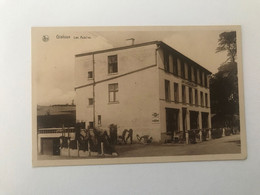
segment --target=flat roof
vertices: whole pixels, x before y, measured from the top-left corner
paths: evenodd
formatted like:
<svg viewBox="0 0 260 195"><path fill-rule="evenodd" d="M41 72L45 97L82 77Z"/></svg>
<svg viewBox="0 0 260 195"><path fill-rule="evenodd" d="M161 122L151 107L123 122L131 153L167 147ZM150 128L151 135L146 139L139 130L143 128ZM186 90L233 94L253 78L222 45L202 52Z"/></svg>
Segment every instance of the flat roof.
<svg viewBox="0 0 260 195"><path fill-rule="evenodd" d="M109 52L114 51L128 49L132 48L145 46L154 44L159 45L160 45L165 48L166 48L176 54L182 57L185 61L190 62L194 64L198 67L206 71L207 73L212 74L211 72L196 62L179 52L170 46L165 43L161 41L150 41L152 42L148 42L137 44L131 45L120 47L112 48L103 50L99 50L91 52L83 53L74 55L76 56L74 57L80 57L90 55L96 54Z"/></svg>

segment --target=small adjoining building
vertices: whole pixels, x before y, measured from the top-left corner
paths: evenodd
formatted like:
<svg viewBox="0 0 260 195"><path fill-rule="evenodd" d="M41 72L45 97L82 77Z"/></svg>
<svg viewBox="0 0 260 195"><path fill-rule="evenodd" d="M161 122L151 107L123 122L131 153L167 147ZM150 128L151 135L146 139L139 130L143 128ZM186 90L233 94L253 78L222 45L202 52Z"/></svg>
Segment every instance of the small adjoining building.
<svg viewBox="0 0 260 195"><path fill-rule="evenodd" d="M110 124L116 124L119 136L125 129L133 129L135 139L137 134L140 136L145 135L152 136L154 141L159 141L164 142L165 140L174 139L176 135L185 135L189 130L200 129L211 129L210 104L209 77L212 73L186 56L182 54L163 42L158 41L144 43L80 54L75 55L75 75L76 107L76 118L77 122L85 122L86 126L108 129Z"/></svg>

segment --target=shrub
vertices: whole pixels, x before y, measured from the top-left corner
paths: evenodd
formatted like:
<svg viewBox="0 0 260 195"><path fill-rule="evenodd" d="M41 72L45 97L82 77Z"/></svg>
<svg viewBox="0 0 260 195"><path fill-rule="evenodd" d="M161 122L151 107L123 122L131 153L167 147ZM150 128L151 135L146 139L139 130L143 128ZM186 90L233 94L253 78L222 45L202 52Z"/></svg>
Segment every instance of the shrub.
<svg viewBox="0 0 260 195"><path fill-rule="evenodd" d="M232 132L232 129L230 128L225 128L225 136L230 136Z"/></svg>
<svg viewBox="0 0 260 195"><path fill-rule="evenodd" d="M223 133L223 129L222 128L218 128L216 129L212 129L212 130L211 134L213 139L221 138Z"/></svg>

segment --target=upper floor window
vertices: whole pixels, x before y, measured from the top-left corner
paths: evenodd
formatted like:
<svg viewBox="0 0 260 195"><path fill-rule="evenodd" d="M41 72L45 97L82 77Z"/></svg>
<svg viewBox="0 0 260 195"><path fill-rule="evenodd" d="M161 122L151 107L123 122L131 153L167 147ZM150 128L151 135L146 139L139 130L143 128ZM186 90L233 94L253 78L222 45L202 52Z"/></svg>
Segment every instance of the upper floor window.
<svg viewBox="0 0 260 195"><path fill-rule="evenodd" d="M170 92L170 81L169 80L165 80L165 100L167 101L171 101Z"/></svg>
<svg viewBox="0 0 260 195"><path fill-rule="evenodd" d="M198 92L196 88L195 91L195 105L198 106Z"/></svg>
<svg viewBox="0 0 260 195"><path fill-rule="evenodd" d="M200 84L201 84L201 79L200 74L201 76L201 72L198 68L197 71L197 83Z"/></svg>
<svg viewBox="0 0 260 195"><path fill-rule="evenodd" d="M191 67L188 63L187 65L188 69L188 80L191 81Z"/></svg>
<svg viewBox="0 0 260 195"><path fill-rule="evenodd" d="M194 80L196 84L197 82L197 70L198 69L194 68Z"/></svg>
<svg viewBox="0 0 260 195"><path fill-rule="evenodd" d="M202 75L202 71L199 72L200 84L203 85Z"/></svg>
<svg viewBox="0 0 260 195"><path fill-rule="evenodd" d="M205 87L209 87L208 84L208 76L205 72L204 76L205 78L204 77L205 83Z"/></svg>
<svg viewBox="0 0 260 195"><path fill-rule="evenodd" d="M177 57L175 56L173 56L173 74L177 75L178 74L178 70Z"/></svg>
<svg viewBox="0 0 260 195"><path fill-rule="evenodd" d="M93 79L93 73L94 72L90 71L88 73L88 79Z"/></svg>
<svg viewBox="0 0 260 195"><path fill-rule="evenodd" d="M114 56L108 56L108 71L109 75L111 73L117 73L118 71L118 62L117 55L112 55Z"/></svg>
<svg viewBox="0 0 260 195"><path fill-rule="evenodd" d="M206 73L202 72L202 77L201 75L202 79L202 86L205 86L205 74Z"/></svg>
<svg viewBox="0 0 260 195"><path fill-rule="evenodd" d="M113 83L115 84L110 84L108 85L109 91L109 102L118 102L118 83Z"/></svg>
<svg viewBox="0 0 260 195"><path fill-rule="evenodd" d="M193 105L191 104L193 104L193 99L192 88L189 87L189 104Z"/></svg>
<svg viewBox="0 0 260 195"><path fill-rule="evenodd" d="M93 105L94 101L93 102L93 98L89 98L88 101L89 99L89 105Z"/></svg>
<svg viewBox="0 0 260 195"><path fill-rule="evenodd" d="M174 98L175 102L179 102L179 90L178 83L174 83Z"/></svg>
<svg viewBox="0 0 260 195"><path fill-rule="evenodd" d="M191 81L194 82L195 82L194 68L195 67L191 66Z"/></svg>
<svg viewBox="0 0 260 195"><path fill-rule="evenodd" d="M181 61L181 77L184 78L185 78L185 66L183 61Z"/></svg>
<svg viewBox="0 0 260 195"><path fill-rule="evenodd" d="M178 57L177 62L178 77L179 76L181 76L181 61Z"/></svg>
<svg viewBox="0 0 260 195"><path fill-rule="evenodd" d="M205 106L208 107L208 95L209 94L205 93Z"/></svg>
<svg viewBox="0 0 260 195"><path fill-rule="evenodd" d="M169 53L166 51L164 51L164 65L165 71L169 72L170 68L169 67Z"/></svg>
<svg viewBox="0 0 260 195"><path fill-rule="evenodd" d="M200 96L201 104L202 108L204 105L204 96L203 92L200 92Z"/></svg>
<svg viewBox="0 0 260 195"><path fill-rule="evenodd" d="M186 88L183 84L182 87L182 103L184 103L185 105L186 101Z"/></svg>

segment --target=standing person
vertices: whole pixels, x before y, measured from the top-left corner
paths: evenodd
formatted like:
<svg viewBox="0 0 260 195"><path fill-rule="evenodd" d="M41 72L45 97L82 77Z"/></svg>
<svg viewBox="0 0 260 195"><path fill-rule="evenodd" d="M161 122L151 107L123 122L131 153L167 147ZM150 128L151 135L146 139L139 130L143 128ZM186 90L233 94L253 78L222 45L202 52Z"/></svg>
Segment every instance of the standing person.
<svg viewBox="0 0 260 195"><path fill-rule="evenodd" d="M125 143L127 143L127 141L130 137L130 142L132 145L133 134L133 130L131 129L129 129L127 138L125 139Z"/></svg>

